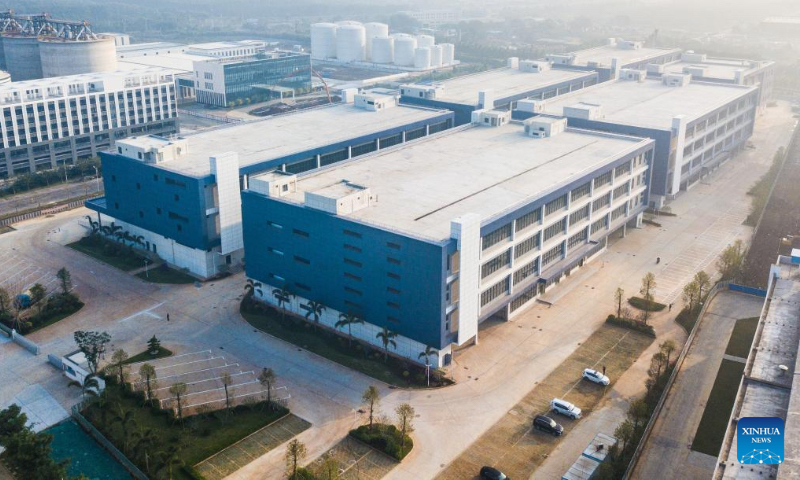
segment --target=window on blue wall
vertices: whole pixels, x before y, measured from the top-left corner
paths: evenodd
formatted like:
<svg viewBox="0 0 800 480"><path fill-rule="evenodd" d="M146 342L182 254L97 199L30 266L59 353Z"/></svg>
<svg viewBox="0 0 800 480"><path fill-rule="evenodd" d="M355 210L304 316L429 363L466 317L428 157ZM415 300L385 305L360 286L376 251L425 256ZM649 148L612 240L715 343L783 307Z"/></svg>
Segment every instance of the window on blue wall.
<svg viewBox="0 0 800 480"><path fill-rule="evenodd" d="M362 263L348 258L344 258L344 263L350 265L358 267L362 267Z"/></svg>
<svg viewBox="0 0 800 480"><path fill-rule="evenodd" d="M359 310L361 309L361 305L355 302L350 301L345 299L344 304L351 308L349 309L355 310Z"/></svg>
<svg viewBox="0 0 800 480"><path fill-rule="evenodd" d="M299 236L307 238L309 237L309 233L298 229L293 229L293 233Z"/></svg>
<svg viewBox="0 0 800 480"><path fill-rule="evenodd" d="M114 175L111 176L112 182L116 182L116 176Z"/></svg>
<svg viewBox="0 0 800 480"><path fill-rule="evenodd" d="M344 289L347 292L358 296L362 296L363 294L361 291L350 287L345 286Z"/></svg>
<svg viewBox="0 0 800 480"><path fill-rule="evenodd" d="M304 284L295 282L295 286L299 289L301 290L310 291L311 289L310 287Z"/></svg>
<svg viewBox="0 0 800 480"><path fill-rule="evenodd" d="M114 202L114 205L115 209L119 209L119 204L118 202Z"/></svg>
<svg viewBox="0 0 800 480"><path fill-rule="evenodd" d="M156 208L156 213L160 215L162 212L161 208L159 207Z"/></svg>
<svg viewBox="0 0 800 480"><path fill-rule="evenodd" d="M387 257L387 261L392 264L399 265L401 264L401 261L395 258L389 257Z"/></svg>
<svg viewBox="0 0 800 480"><path fill-rule="evenodd" d="M394 294L398 294L402 293L398 289L390 287L387 287L387 292Z"/></svg>
<svg viewBox="0 0 800 480"><path fill-rule="evenodd" d="M136 184L136 188L137 190L141 190L141 185L138 181Z"/></svg>
<svg viewBox="0 0 800 480"><path fill-rule="evenodd" d="M297 256L295 254L294 259L295 261L302 264L309 265L310 265L311 261L307 259L299 256Z"/></svg>
<svg viewBox="0 0 800 480"><path fill-rule="evenodd" d="M267 225L278 229L283 229L283 226L277 223L271 221L267 221Z"/></svg>
<svg viewBox="0 0 800 480"><path fill-rule="evenodd" d="M362 238L362 236L360 233L345 229L343 232L345 235L350 236L356 238Z"/></svg>
<svg viewBox="0 0 800 480"><path fill-rule="evenodd" d="M391 242L387 242L387 246L390 248L399 250L401 247L399 244Z"/></svg>
<svg viewBox="0 0 800 480"><path fill-rule="evenodd" d="M158 176L159 175L155 174L153 176L154 181L158 181Z"/></svg>
<svg viewBox="0 0 800 480"><path fill-rule="evenodd" d="M358 281L361 281L361 277L348 272L344 272L344 276L347 278Z"/></svg>
<svg viewBox="0 0 800 480"><path fill-rule="evenodd" d="M174 199L176 202L179 201L179 196L180 195L176 194L174 195Z"/></svg>
<svg viewBox="0 0 800 480"><path fill-rule="evenodd" d="M387 276L390 278L397 279L399 280L401 278L398 274L390 272L387 272Z"/></svg>
<svg viewBox="0 0 800 480"><path fill-rule="evenodd" d="M388 307L396 309L400 309L400 305L398 303L389 301L388 300L387 305Z"/></svg>
<svg viewBox="0 0 800 480"><path fill-rule="evenodd" d="M358 247L348 244L344 244L344 248L347 250L348 250L360 253L362 252L362 249Z"/></svg>
<svg viewBox="0 0 800 480"><path fill-rule="evenodd" d="M144 217L143 211L139 211L139 217L142 218Z"/></svg>
<svg viewBox="0 0 800 480"><path fill-rule="evenodd" d="M177 226L176 224L177 230L177 231L181 232L182 231L182 227L179 223Z"/></svg>

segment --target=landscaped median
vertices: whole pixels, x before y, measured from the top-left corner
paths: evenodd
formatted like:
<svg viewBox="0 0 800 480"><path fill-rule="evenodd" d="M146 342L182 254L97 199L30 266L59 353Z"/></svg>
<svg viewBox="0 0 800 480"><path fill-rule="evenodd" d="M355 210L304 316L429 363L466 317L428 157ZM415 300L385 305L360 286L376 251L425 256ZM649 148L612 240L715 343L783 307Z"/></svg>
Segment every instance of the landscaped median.
<svg viewBox="0 0 800 480"><path fill-rule="evenodd" d="M259 330L352 369L391 385L413 388L427 388L427 380L425 368L408 361L404 361L356 340L347 338L290 313L284 315L269 305L254 300L247 294L240 304L240 313L245 320ZM430 387L451 385L452 381L444 376L440 371L431 368Z"/></svg>

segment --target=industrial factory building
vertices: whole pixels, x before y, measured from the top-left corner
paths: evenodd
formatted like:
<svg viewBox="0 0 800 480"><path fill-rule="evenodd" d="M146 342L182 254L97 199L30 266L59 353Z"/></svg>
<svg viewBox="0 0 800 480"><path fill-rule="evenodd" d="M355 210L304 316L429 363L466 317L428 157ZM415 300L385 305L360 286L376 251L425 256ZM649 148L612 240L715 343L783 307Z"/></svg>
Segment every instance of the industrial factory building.
<svg viewBox="0 0 800 480"><path fill-rule="evenodd" d="M317 23L311 25L311 57L316 60L352 63L367 67L381 67L397 70L422 71L456 65L454 45L447 43L437 45L433 36L423 34L413 35L402 33L389 34L389 28L387 24L373 22L364 24L352 21L345 21L336 23Z"/></svg>
<svg viewBox="0 0 800 480"><path fill-rule="evenodd" d="M95 156L101 151L113 147L115 141L128 136L150 134L169 135L178 132L178 124L173 76L160 69L146 69L130 72L96 73L8 83L0 85L0 100L2 143L0 151L0 178L73 163L79 158Z"/></svg>
<svg viewBox="0 0 800 480"><path fill-rule="evenodd" d="M752 134L759 94L759 87L693 82L689 74L665 74L657 79L647 79L647 71L623 69L618 80L606 82L572 93L542 101L536 100L519 101L513 115L518 120L542 114L567 118L570 126L652 138L656 141L650 196L651 205L658 208L744 148L747 140Z"/></svg>
<svg viewBox="0 0 800 480"><path fill-rule="evenodd" d="M133 234L144 238L146 249L169 263L188 270L199 277L208 278L240 263L243 257L241 231L240 186L246 187L251 175L273 170L297 173L315 169L414 140L452 127L452 112L397 105L395 96L370 94L355 96L353 104L328 106L203 132L180 139L169 139L146 136L118 142L115 153L101 153L105 198L87 201L87 207L98 212L103 223L114 222Z"/></svg>
<svg viewBox="0 0 800 480"><path fill-rule="evenodd" d="M554 68L566 68L597 71L601 82L613 79L615 69L630 69L645 70L649 64L663 64L680 60L681 49L670 49L645 47L643 42L611 38L607 44L597 47L564 54L551 54L546 56L546 60L552 63Z"/></svg>
<svg viewBox="0 0 800 480"><path fill-rule="evenodd" d="M273 304L272 288L287 288L295 295L286 307L303 316L308 301L321 301L326 307L319 322L332 329L342 312L351 312L366 322L352 327L352 334L362 341L377 344L376 336L384 327L398 334L396 347L389 352L415 362L428 345L438 350L434 365L448 364L454 346L477 341L479 323L490 317L509 318L520 312L551 286L602 251L610 233L639 223L647 202L647 186L654 145L653 140L566 128L565 119L530 119L523 125L509 123L510 112L484 111L474 112L474 125L406 146L401 150L379 153L300 176L276 172L252 176L242 197L246 275L265 286L255 297Z"/></svg>
<svg viewBox="0 0 800 480"><path fill-rule="evenodd" d="M472 112L479 109L514 109L518 100L533 98L538 99L546 99L581 89L596 84L598 79L597 73L579 70L559 69L551 69L549 62L524 60L510 58L507 67L471 74L432 84L407 84L400 87L402 103L448 109L454 112L456 125L470 124Z"/></svg>
<svg viewBox="0 0 800 480"><path fill-rule="evenodd" d="M12 11L0 13L0 70L9 71L13 82L28 80L96 72L116 71L116 50L114 37L94 33L88 23L53 19L46 14L36 15L15 15Z"/></svg>

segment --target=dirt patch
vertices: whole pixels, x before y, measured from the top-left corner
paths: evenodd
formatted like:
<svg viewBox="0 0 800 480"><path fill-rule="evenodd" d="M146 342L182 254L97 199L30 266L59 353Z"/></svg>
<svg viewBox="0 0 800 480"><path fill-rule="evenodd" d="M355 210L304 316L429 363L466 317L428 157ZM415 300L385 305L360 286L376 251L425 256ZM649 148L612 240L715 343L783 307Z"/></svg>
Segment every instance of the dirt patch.
<svg viewBox="0 0 800 480"><path fill-rule="evenodd" d="M549 401L555 397L566 399L582 409L584 417L590 414L600 403L609 387L600 386L580 379L583 369L589 367L601 369L605 366L607 374L613 383L623 374L652 342L653 338L632 331L609 325L603 325L544 380L537 386L443 471L437 478L459 480L477 478L481 466L488 465L498 468L511 478L527 478L546 458L554 450L561 438L531 430L532 419L537 414L549 412ZM574 421L561 416L551 415L556 421L564 426L564 436L568 434L580 420Z"/></svg>

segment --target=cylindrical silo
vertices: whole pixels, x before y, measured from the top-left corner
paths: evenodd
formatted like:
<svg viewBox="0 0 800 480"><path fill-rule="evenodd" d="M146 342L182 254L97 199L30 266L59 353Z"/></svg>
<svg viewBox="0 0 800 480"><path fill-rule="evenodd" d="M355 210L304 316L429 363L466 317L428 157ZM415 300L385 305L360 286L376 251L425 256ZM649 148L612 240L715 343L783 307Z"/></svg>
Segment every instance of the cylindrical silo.
<svg viewBox="0 0 800 480"><path fill-rule="evenodd" d="M336 46L337 58L341 61L348 62L365 61L365 29L363 25L353 25L349 24L339 26L336 35Z"/></svg>
<svg viewBox="0 0 800 480"><path fill-rule="evenodd" d="M417 46L420 48L429 47L434 45L435 41L434 37L429 35L421 34L416 36L417 40Z"/></svg>
<svg viewBox="0 0 800 480"><path fill-rule="evenodd" d="M115 40L110 36L99 36L95 39L79 40L69 40L53 37L39 37L39 51L41 62L42 76L46 78L95 72L112 71L117 69L117 62Z"/></svg>
<svg viewBox="0 0 800 480"><path fill-rule="evenodd" d="M336 57L336 39L337 25L332 23L317 23L311 25L311 55L313 59L327 59Z"/></svg>
<svg viewBox="0 0 800 480"><path fill-rule="evenodd" d="M372 44L372 62L382 64L389 64L394 63L394 43L395 39L391 37L378 37L373 39Z"/></svg>
<svg viewBox="0 0 800 480"><path fill-rule="evenodd" d="M431 52L430 48L426 47L419 47L415 49L414 66L416 68L421 68L425 69L431 67Z"/></svg>
<svg viewBox="0 0 800 480"><path fill-rule="evenodd" d="M442 61L443 65L450 65L455 63L454 55L454 45L449 43L446 43L438 45L442 48Z"/></svg>
<svg viewBox="0 0 800 480"><path fill-rule="evenodd" d="M431 63L430 61L432 67L438 67L442 66L443 62L442 57L442 53L443 53L441 45L434 45L429 47L431 54Z"/></svg>
<svg viewBox="0 0 800 480"><path fill-rule="evenodd" d="M414 36L406 34L395 34L391 36L394 38L394 64L400 66L413 66L414 64L415 53L414 52L417 46L417 41Z"/></svg>
<svg viewBox="0 0 800 480"><path fill-rule="evenodd" d="M388 37L389 28L387 24L374 22L364 24L365 29L366 51L366 60L372 60L372 54L373 38L383 38Z"/></svg>
<svg viewBox="0 0 800 480"><path fill-rule="evenodd" d="M39 52L39 40L34 36L12 35L5 35L3 38L3 46L5 59L7 70L11 76L13 82L42 78L42 73L41 62Z"/></svg>

